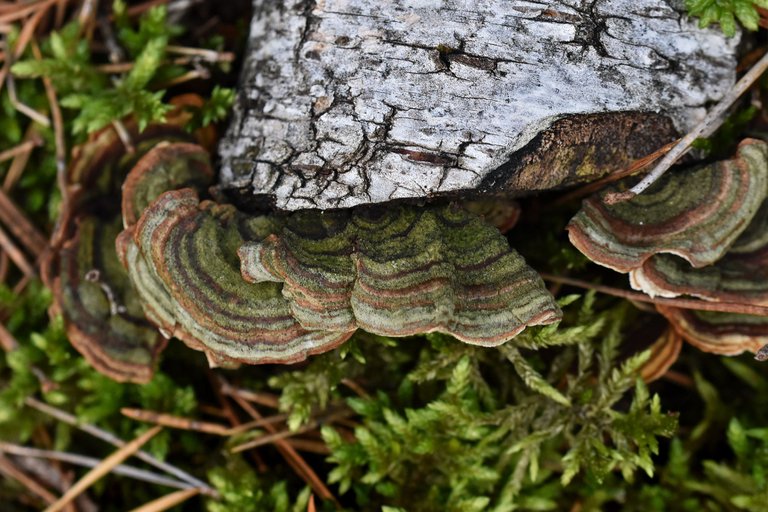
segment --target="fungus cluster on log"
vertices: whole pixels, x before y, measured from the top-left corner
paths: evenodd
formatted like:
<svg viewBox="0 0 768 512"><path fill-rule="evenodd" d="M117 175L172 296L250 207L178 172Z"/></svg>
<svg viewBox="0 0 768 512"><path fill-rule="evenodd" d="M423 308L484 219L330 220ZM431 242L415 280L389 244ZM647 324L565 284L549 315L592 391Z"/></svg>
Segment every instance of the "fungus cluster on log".
<svg viewBox="0 0 768 512"><path fill-rule="evenodd" d="M562 314L541 280L498 232L512 227L520 210L510 198L591 180L651 152L689 128L734 82L737 39L725 39L718 31L698 29L672 1L652 0L540 5L495 0L470 7L457 0L420 3L355 0L315 2L255 0L250 39L232 123L220 146L222 168L217 180L205 153L179 126L182 114L140 133L126 120L136 153L128 154L110 128L91 138L70 167L61 224L52 241L54 252L46 273L74 344L99 369L118 380L147 381L166 338L174 336L206 354L211 364L295 362L340 345L358 328L395 337L440 330L468 343L491 346L507 342L527 326L556 322ZM753 162L733 165L732 180L710 192L754 216L759 193ZM710 221L728 247L743 230L730 218ZM681 195L680 211L697 207ZM716 172L697 179L719 184ZM489 196L503 199L501 206L481 201ZM743 241L744 253L752 254L753 242Z"/></svg>
<svg viewBox="0 0 768 512"><path fill-rule="evenodd" d="M741 143L733 159L667 174L647 191L627 201L608 204L605 198L624 187L626 183L611 187L584 201L582 208L568 226L571 242L592 261L629 275L631 286L652 296L673 297L687 295L711 301L768 307L768 143L748 138ZM736 354L746 351L756 352L768 342L768 317L755 315L689 310L659 304L658 309L687 341L703 350L723 354Z"/></svg>

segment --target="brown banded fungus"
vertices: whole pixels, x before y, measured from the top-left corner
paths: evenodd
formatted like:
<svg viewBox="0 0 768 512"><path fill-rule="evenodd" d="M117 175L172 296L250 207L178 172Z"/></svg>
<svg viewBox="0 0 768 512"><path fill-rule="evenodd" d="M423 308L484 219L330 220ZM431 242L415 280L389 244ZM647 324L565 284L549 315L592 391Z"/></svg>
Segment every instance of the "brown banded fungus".
<svg viewBox="0 0 768 512"><path fill-rule="evenodd" d="M568 228L570 241L593 262L625 273L640 268L644 262L656 254L664 253L673 254L684 259L693 267L702 267L720 260L749 224L765 198L768 190L768 144L755 140L746 140L740 146L734 159L665 175L652 188L630 200L607 205L605 198L608 194L618 191L620 186L611 187L584 201L582 208L569 224Z"/></svg>
<svg viewBox="0 0 768 512"><path fill-rule="evenodd" d="M241 277L237 251L246 240L263 240L274 228L269 218L244 215L230 205L219 205L210 201L199 202L196 191L188 188L164 193L146 209L138 223L129 232L132 240L120 239L125 261L136 286L147 305L148 315L165 333L179 338L193 348L204 351L213 365L230 361L251 363L294 362L331 349L348 339L353 330L333 331L305 330L292 315L288 302L282 297L280 284L270 282L257 284L247 282Z"/></svg>
<svg viewBox="0 0 768 512"><path fill-rule="evenodd" d="M526 326L555 322L561 313L536 273L512 250L496 229L460 208L448 206L415 208L410 206L331 212L321 215L311 212L269 217L249 215L230 206L199 200L196 191L187 188L163 193L146 208L135 226L129 226L118 240L118 251L141 298L147 317L168 336L173 336L206 353L212 364L294 362L340 345L359 327L378 334L401 336L432 331L448 332L467 342L494 346L511 338ZM147 183L161 183L174 189L176 179L168 179L162 164L150 169L136 166L126 181L134 190L148 189ZM173 146L153 150L170 153Z"/></svg>
<svg viewBox="0 0 768 512"><path fill-rule="evenodd" d="M650 346L651 354L648 360L641 369L640 375L645 382L651 382L663 376L677 360L681 350L683 339L675 328L667 327L655 342Z"/></svg>
<svg viewBox="0 0 768 512"><path fill-rule="evenodd" d="M297 213L288 218L279 233L261 242L245 244L239 251L244 277L253 282L283 282L282 293L290 303L293 314L303 326L313 329L362 329L378 334L402 336L434 331L448 333L465 342L490 346L505 342L527 326L551 323L559 319L561 313L538 276L509 245L496 229L458 206L429 206L418 208L400 205L386 208L377 207L328 215L320 219L316 215Z"/></svg>
<svg viewBox="0 0 768 512"><path fill-rule="evenodd" d="M667 174L647 191L627 201L611 204L604 202L605 195L620 189L621 184L584 201L582 209L569 224L569 235L574 245L595 262L629 274L631 286L652 296L675 297L687 295L710 301L763 307L768 304L768 169L768 143L747 139L740 144L735 159ZM768 318L752 315L680 309L666 305L656 305L658 309L684 339L702 350L731 355L747 350L755 352L768 342Z"/></svg>
<svg viewBox="0 0 768 512"><path fill-rule="evenodd" d="M713 301L740 303L768 306L768 201L765 201L747 228L728 250L722 258L711 265L700 268L693 268L684 259L669 255L657 255L649 259L639 268L630 273L631 284L633 288L642 290L652 296L673 297L684 295L689 295Z"/></svg>
<svg viewBox="0 0 768 512"><path fill-rule="evenodd" d="M757 353L764 345L768 344L768 317L751 315L691 310L657 305L657 310L666 317L675 330L681 334L685 340L703 351L725 355L737 355L746 351Z"/></svg>
<svg viewBox="0 0 768 512"><path fill-rule="evenodd" d="M112 127L94 133L86 143L78 147L65 175L65 185L59 222L51 240L52 249L47 261L43 263L43 278L53 291L54 299L52 314L62 314L68 337L76 348L100 371L119 381L146 382L151 378L157 357L165 345L165 341L145 318L139 299L117 257L114 244L121 225L119 203L120 187L128 171L144 153L160 142L190 140L191 136L180 127L189 117L178 110L170 115L168 124L152 124L140 133L133 121L126 121L124 125L134 144L134 152L129 152Z"/></svg>

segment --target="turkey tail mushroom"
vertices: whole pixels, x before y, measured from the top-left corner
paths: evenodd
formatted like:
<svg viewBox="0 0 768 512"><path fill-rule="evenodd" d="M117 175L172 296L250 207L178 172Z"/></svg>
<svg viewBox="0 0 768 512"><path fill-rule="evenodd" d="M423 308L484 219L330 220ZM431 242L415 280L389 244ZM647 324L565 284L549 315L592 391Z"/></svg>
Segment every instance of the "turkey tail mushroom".
<svg viewBox="0 0 768 512"><path fill-rule="evenodd" d="M594 262L622 272L629 272L631 286L653 296L674 297L689 295L712 301L758 306L768 306L768 156L768 143L748 138L740 144L735 158L701 167L667 174L646 192L624 202L608 205L603 200L608 191L585 201L582 209L569 224L569 235L573 244ZM657 304L657 309L684 339L701 350L720 354L733 355L748 351L756 352L768 342L768 317L684 309Z"/></svg>
<svg viewBox="0 0 768 512"><path fill-rule="evenodd" d="M295 320L278 283L248 283L241 277L236 250L247 240L262 240L273 230L272 222L264 217L254 217L243 214L230 205L219 205L209 201L200 202L195 191L191 189L165 192L147 208L134 228L131 240L121 237L121 243L130 274L150 315L163 331L184 341L192 348L204 351L211 362L288 363L300 361L310 355L328 351L347 340L353 331L307 331ZM148 289L153 290L153 294L140 293Z"/></svg>
<svg viewBox="0 0 768 512"><path fill-rule="evenodd" d="M72 344L95 368L116 380L143 383L151 379L157 358L166 343L153 326L146 320L136 294L129 282L114 253L114 241L120 229L119 217L108 223L94 216L78 217L74 236L66 241L58 253L57 274L51 285L54 296L54 312L63 314L68 339Z"/></svg>
<svg viewBox="0 0 768 512"><path fill-rule="evenodd" d="M402 336L434 331L444 332L468 343L491 346L506 342L527 326L552 323L560 319L560 311L540 278L509 245L496 229L464 210L453 206L434 206L420 207L359 208L351 213L322 216L309 213L293 214L279 233L261 242L245 244L239 251L243 276L251 282L283 282L283 294L290 303L293 314L305 328L318 329L360 328L376 334Z"/></svg>
<svg viewBox="0 0 768 512"><path fill-rule="evenodd" d="M746 351L757 353L764 345L768 344L768 317L751 315L702 311L676 308L667 306L657 305L657 309L670 323L675 330L689 343L706 352L724 355L737 355Z"/></svg>
<svg viewBox="0 0 768 512"><path fill-rule="evenodd" d="M734 159L665 175L647 191L630 200L608 205L604 200L605 195L618 191L612 187L584 201L581 211L573 218L568 227L570 241L593 262L624 273L638 268L654 254L670 253L685 259L694 267L709 265L720 259L745 229L765 198L768 187L768 143L748 138L740 144L737 155Z"/></svg>
<svg viewBox="0 0 768 512"><path fill-rule="evenodd" d="M146 207L165 191L188 187L203 190L214 182L214 173L210 163L210 156L208 151L197 144L164 142L158 145L141 158L131 170L123 183L121 204L123 223L126 228L134 225Z"/></svg>
<svg viewBox="0 0 768 512"><path fill-rule="evenodd" d="M192 138L181 127L189 115L177 111L169 116L167 124L152 124L140 133L134 121L127 120L123 123L133 143L133 153L128 151L116 132L110 127L95 133L82 145L77 148L73 159L66 172L60 219L51 240L52 251L43 266L43 279L53 292L52 315L62 314L67 335L73 345L98 370L116 380L143 383L151 379L157 359L166 342L144 316L136 294L118 260L114 245L120 226L120 187L129 169L149 150L162 141L186 141Z"/></svg>
<svg viewBox="0 0 768 512"><path fill-rule="evenodd" d="M671 255L657 255L650 258L639 268L630 272L630 281L633 288L643 291L651 296L676 297L682 295L692 295L707 300L768 306L768 201L765 201L752 221L723 258L709 266L695 269L682 259Z"/></svg>

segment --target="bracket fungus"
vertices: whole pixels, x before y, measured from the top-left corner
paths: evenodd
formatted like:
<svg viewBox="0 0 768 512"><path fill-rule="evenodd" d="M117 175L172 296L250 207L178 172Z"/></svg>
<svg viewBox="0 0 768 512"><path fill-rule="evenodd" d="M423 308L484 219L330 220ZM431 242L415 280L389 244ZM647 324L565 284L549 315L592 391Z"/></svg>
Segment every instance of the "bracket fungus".
<svg viewBox="0 0 768 512"><path fill-rule="evenodd" d="M684 309L658 305L657 310L665 316L675 330L682 335L686 341L704 351L724 355L737 355L746 351L757 353L764 345L768 344L768 317L753 315L703 311Z"/></svg>
<svg viewBox="0 0 768 512"><path fill-rule="evenodd" d="M668 255L657 255L649 259L639 268L630 273L632 288L643 290L651 296L674 297L682 295L689 295L713 301L740 303L768 306L768 201L764 201L756 215L723 257L712 264L696 269L679 257Z"/></svg>
<svg viewBox="0 0 768 512"><path fill-rule="evenodd" d="M377 207L326 216L320 223L315 215L299 213L289 216L279 233L261 242L246 244L239 250L244 277L252 282L282 282L284 296L290 301L293 314L304 327L318 329L354 329L358 327L370 332L392 336L403 336L439 330L468 343L493 346L512 338L526 326L550 323L559 320L559 310L538 276L508 244L495 228L456 205L415 207L401 205L387 208Z"/></svg>
<svg viewBox="0 0 768 512"><path fill-rule="evenodd" d="M254 17L233 119L218 149L222 167L217 179L209 167L207 155L184 135L153 149L140 159L104 167L91 157L86 167L98 179L119 183L131 166L118 203L119 188L90 196L108 205L110 223L114 204L121 204L124 231L116 238L116 253L103 251L98 258L121 262L138 306L164 337L178 337L191 347L205 352L211 364L295 362L340 345L358 328L395 337L440 330L468 343L491 346L507 342L527 326L557 322L562 313L541 280L492 224L503 230L513 226L519 211L509 198L588 181L647 154L694 125L708 103L719 100L734 81L737 39L696 27L675 2L664 0L621 0L578 6L559 1L547 6L494 0L469 7L457 0L413 4L403 0L381 3L359 0L314 2L254 0ZM146 380L164 340L158 338L141 371L116 370L125 360L117 352L95 363L118 379ZM757 180L749 172L736 173L720 195L749 210L759 187L739 187ZM105 234L107 229L75 218L78 208L68 208L60 240L82 240L87 228ZM87 339L83 353L112 350L109 336ZM97 264L79 255L77 275L66 281L71 289L83 281L82 272ZM501 207L457 204L490 197L509 201ZM74 309L57 299L69 326L80 325ZM52 266L52 282L63 283L60 268ZM729 217L718 230L736 232ZM98 144L81 151L100 151Z"/></svg>
<svg viewBox="0 0 768 512"><path fill-rule="evenodd" d="M646 192L629 200L607 205L604 198L619 187L614 187L584 201L582 208L569 225L569 236L573 244L594 262L629 274L631 286L650 295L671 298L687 295L710 301L753 306L768 306L768 180L768 143L748 138L741 143L733 159L667 174ZM700 349L721 354L737 354L747 350L756 352L768 342L768 318L758 315L690 310L658 304L657 308L683 338Z"/></svg>
<svg viewBox="0 0 768 512"><path fill-rule="evenodd" d="M607 195L617 191L619 187L610 187L583 202L582 208L568 225L569 237L572 243L592 261L620 272L627 273L639 268L650 258L657 254L668 253L684 259L693 267L702 267L718 261L746 228L765 198L768 190L768 144L749 138L739 146L737 156L733 159L665 175L652 188L630 200L609 204L604 200Z"/></svg>
<svg viewBox="0 0 768 512"><path fill-rule="evenodd" d="M52 314L61 314L69 340L98 370L119 381L145 382L151 379L155 363L166 342L146 319L138 297L118 259L115 250L115 239L120 231L121 220L118 196L127 171L151 148L160 142L190 140L190 136L181 127L188 117L179 110L170 115L167 124L152 124L140 133L135 123L126 120L125 129L133 140L134 152L129 152L112 127L95 133L82 145L78 147L64 177L62 209L57 227L52 237L50 254L43 266L43 279L53 291L54 299Z"/></svg>

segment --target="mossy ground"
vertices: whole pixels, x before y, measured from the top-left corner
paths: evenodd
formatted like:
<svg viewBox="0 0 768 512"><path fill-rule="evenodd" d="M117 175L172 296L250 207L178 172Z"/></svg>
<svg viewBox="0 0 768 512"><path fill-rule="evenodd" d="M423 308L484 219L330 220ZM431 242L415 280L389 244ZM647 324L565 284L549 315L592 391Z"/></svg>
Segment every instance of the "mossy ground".
<svg viewBox="0 0 768 512"><path fill-rule="evenodd" d="M41 510L47 497L13 471L22 472L56 496L85 470L71 465L46 463L47 471L39 472L29 458L11 455L9 444L105 458L114 448L40 409L44 403L128 441L148 429L150 424L127 418L120 409L133 408L178 416L191 430L166 428L149 442L145 450L215 487L221 497L193 497L174 510L245 511L284 510L458 511L555 510L768 510L768 372L749 356L723 359L688 347L665 377L647 386L637 378L650 346L663 327L663 319L622 300L570 288L553 288L566 316L559 326L528 329L513 342L497 349L475 348L438 334L391 340L362 333L337 350L296 366L245 367L238 370L209 370L203 356L172 341L155 378L147 385L119 384L95 372L67 342L59 319L49 320L50 293L10 262L0 293L4 353L0 363L0 474L0 500L3 510ZM0 162L8 193L40 233L51 233L58 208L56 168L68 160L66 149L83 140L86 133L130 113L148 121L162 116L172 95L194 91L211 98L196 118L201 125L224 118L235 76L227 59L208 61L202 57L237 52L248 25L233 6L204 2L177 22L189 30L171 28L165 7L140 11L150 3L133 2L111 19L109 5L82 17L80 26L63 24L78 17L80 2L64 1L59 24L56 7L36 21L38 29L30 34L22 29L33 18L30 13L12 22L4 54L29 39L14 72L14 102L7 81L0 94L0 152L32 141L26 162L16 157ZM568 242L563 228L579 204L554 207L555 195L525 200L522 224L509 235L512 243L536 270L625 287L625 278L588 264ZM173 491L167 487L109 474L82 495L105 511L129 510ZM262 426L226 436L203 433L186 419L233 426L259 415L271 419ZM62 125L32 122L20 103L53 120L54 111L41 76L52 76L62 111ZM740 119L733 136L716 139L716 150L727 153L741 131L761 132L763 112L752 111L752 121ZM111 42L123 48L122 67L107 68ZM169 45L211 50L184 61ZM28 263L39 257L20 240L15 240ZM267 440L259 447L236 453L235 447L257 439ZM160 471L131 458L127 464ZM36 60L35 44L39 44L43 60ZM82 500L77 510L89 510Z"/></svg>

